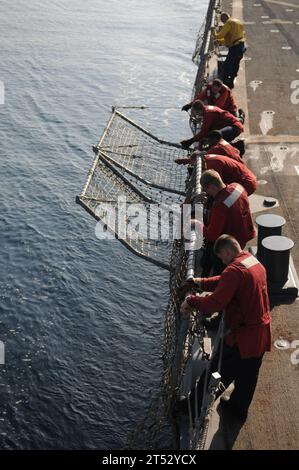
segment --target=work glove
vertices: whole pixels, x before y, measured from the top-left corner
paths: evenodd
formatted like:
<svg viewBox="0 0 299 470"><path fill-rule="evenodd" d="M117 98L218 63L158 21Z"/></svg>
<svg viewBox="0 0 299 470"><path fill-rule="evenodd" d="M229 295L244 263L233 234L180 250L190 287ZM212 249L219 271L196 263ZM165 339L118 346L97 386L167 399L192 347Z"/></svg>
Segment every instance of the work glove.
<svg viewBox="0 0 299 470"><path fill-rule="evenodd" d="M185 105L181 108L181 111L186 111L187 112L192 106L193 105L189 103Z"/></svg>
<svg viewBox="0 0 299 470"><path fill-rule="evenodd" d="M186 294L192 290L192 289L199 288L197 284L195 283L193 278L190 279L185 281L184 281L179 288L178 291L179 298L181 299L185 298Z"/></svg>
<svg viewBox="0 0 299 470"><path fill-rule="evenodd" d="M193 140L191 139L186 139L188 140L184 140L180 142L183 148L189 148L189 147L193 142Z"/></svg>
<svg viewBox="0 0 299 470"><path fill-rule="evenodd" d="M180 165L184 164L185 165L190 163L191 161L191 159L187 157L183 157L185 158L181 158L175 159L175 163L179 164Z"/></svg>

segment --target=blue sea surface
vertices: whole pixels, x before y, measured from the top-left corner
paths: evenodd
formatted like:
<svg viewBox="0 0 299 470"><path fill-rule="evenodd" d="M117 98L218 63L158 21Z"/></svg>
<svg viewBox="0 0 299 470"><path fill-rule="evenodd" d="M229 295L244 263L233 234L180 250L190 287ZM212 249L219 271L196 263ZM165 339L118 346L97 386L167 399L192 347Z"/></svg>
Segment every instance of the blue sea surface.
<svg viewBox="0 0 299 470"><path fill-rule="evenodd" d="M0 8L0 79L5 89L5 103L0 104L1 161L0 320L0 340L5 343L5 365L0 365L0 449L117 449L124 445L128 434L143 415L160 380L164 314L168 298L168 273L129 252L118 241L99 241L95 235L95 221L74 201L84 185L93 157L91 146L97 143L109 117L112 105L125 106L147 105L150 109L126 112L156 135L177 142L190 135L186 114L179 110L190 98L196 70L191 60L198 29L205 15L208 0L85 0L2 0Z"/></svg>

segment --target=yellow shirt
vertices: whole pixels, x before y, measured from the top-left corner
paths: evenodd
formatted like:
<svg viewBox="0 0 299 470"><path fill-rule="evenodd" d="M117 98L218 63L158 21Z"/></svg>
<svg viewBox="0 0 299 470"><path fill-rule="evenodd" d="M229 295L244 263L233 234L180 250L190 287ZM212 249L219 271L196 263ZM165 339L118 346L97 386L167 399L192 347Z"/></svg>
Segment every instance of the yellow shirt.
<svg viewBox="0 0 299 470"><path fill-rule="evenodd" d="M230 17L224 24L219 33L214 33L214 37L221 43L224 43L226 47L231 47L236 45L245 40L245 36L244 27L242 23L238 20Z"/></svg>

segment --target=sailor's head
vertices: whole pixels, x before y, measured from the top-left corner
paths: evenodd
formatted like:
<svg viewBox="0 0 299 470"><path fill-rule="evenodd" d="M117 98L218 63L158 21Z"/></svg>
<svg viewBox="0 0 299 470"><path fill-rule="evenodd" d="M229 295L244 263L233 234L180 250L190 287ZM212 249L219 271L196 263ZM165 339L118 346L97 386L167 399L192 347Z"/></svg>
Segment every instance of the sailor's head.
<svg viewBox="0 0 299 470"><path fill-rule="evenodd" d="M210 132L209 133L207 136L207 141L209 145L209 146L213 146L217 144L222 138L222 135L220 131L214 130Z"/></svg>
<svg viewBox="0 0 299 470"><path fill-rule="evenodd" d="M230 17L230 15L226 12L222 12L220 18L223 23L225 23Z"/></svg>
<svg viewBox="0 0 299 470"><path fill-rule="evenodd" d="M196 120L199 119L199 120L202 118L205 105L204 104L201 100L195 100L192 105L192 114L195 118Z"/></svg>
<svg viewBox="0 0 299 470"><path fill-rule="evenodd" d="M207 194L212 197L216 197L216 196L219 192L220 191L225 188L225 185L220 175L217 171L213 170L208 170L204 172L203 172L200 179L200 183L203 191Z"/></svg>
<svg viewBox="0 0 299 470"><path fill-rule="evenodd" d="M214 248L214 252L218 258L220 258L222 262L226 265L230 264L237 255L242 251L240 245L236 239L232 235L223 234L215 241Z"/></svg>
<svg viewBox="0 0 299 470"><path fill-rule="evenodd" d="M223 85L223 81L218 78L217 78L213 80L211 85L211 89L213 93L218 93L222 87Z"/></svg>

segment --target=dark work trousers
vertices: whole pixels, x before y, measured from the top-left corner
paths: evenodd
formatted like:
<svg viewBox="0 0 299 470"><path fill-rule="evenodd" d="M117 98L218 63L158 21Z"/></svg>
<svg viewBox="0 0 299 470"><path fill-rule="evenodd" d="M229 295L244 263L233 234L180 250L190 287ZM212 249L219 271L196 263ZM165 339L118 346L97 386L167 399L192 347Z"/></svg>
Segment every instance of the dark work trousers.
<svg viewBox="0 0 299 470"><path fill-rule="evenodd" d="M206 201L203 207L203 222L205 226L208 226L210 217L210 212L214 202L214 198L212 196L208 196Z"/></svg>
<svg viewBox="0 0 299 470"><path fill-rule="evenodd" d="M214 250L214 243L206 241L204 247L203 256L202 254L201 263L202 270L201 277L209 277L210 275L217 276L215 275L220 275L222 272L226 267L219 258L215 255Z"/></svg>
<svg viewBox="0 0 299 470"><path fill-rule="evenodd" d="M213 266L213 243L205 241L204 247L203 248L203 252L200 263L202 268L201 277L210 277L212 268Z"/></svg>
<svg viewBox="0 0 299 470"><path fill-rule="evenodd" d="M230 403L245 419L254 394L258 378L259 370L262 362L263 356L251 358L241 358L238 347L235 344L232 348L224 344L223 349L222 364L220 369L221 379L225 389L234 381L235 388L230 397ZM199 411L201 406L203 394L203 390L205 378L205 372L200 378L198 385L198 393ZM219 350L210 364L209 379L213 372L218 371ZM217 397L219 397L224 391L223 389L218 392ZM193 389L191 397L194 400L195 393Z"/></svg>
<svg viewBox="0 0 299 470"><path fill-rule="evenodd" d="M222 72L220 77L224 83L230 85L238 74L240 62L246 50L244 42L241 42L235 46L229 47L227 56L223 66Z"/></svg>
<svg viewBox="0 0 299 470"><path fill-rule="evenodd" d="M211 274L211 270L213 275L217 275L221 273L226 267L221 261L214 253L214 243L206 241L203 248L203 254L200 262L202 269L201 277L209 277ZM208 226L210 215L210 211L213 205L214 201L213 197L209 196L204 206L203 217L204 226Z"/></svg>
<svg viewBox="0 0 299 470"><path fill-rule="evenodd" d="M235 126L227 126L225 127L219 130L219 131L221 134L224 140L225 140L228 142L230 142L240 135L241 131L241 130L239 127Z"/></svg>

